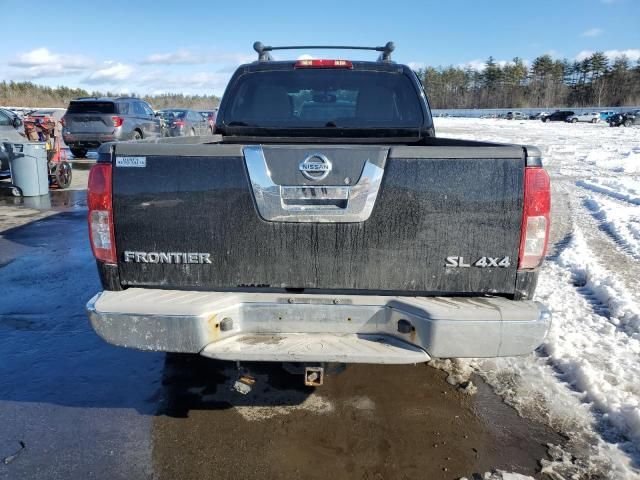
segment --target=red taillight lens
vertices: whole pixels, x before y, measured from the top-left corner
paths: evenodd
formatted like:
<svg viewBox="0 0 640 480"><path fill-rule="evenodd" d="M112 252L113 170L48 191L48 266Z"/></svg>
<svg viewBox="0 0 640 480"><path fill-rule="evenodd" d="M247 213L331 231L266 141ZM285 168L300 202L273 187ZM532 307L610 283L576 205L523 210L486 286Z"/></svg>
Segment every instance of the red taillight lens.
<svg viewBox="0 0 640 480"><path fill-rule="evenodd" d="M174 127L175 126L177 126L181 127L185 125L185 122L181 120L177 120L173 122Z"/></svg>
<svg viewBox="0 0 640 480"><path fill-rule="evenodd" d="M88 204L89 212L88 216L89 228L89 234L92 250L94 255L97 260L113 264L117 263L114 236L112 206L112 165L100 163L93 166L89 174L88 187Z"/></svg>
<svg viewBox="0 0 640 480"><path fill-rule="evenodd" d="M114 126L115 128L122 126L124 119L121 117L117 116L113 116L112 118Z"/></svg>
<svg viewBox="0 0 640 480"><path fill-rule="evenodd" d="M546 171L540 167L526 167L524 182L524 202L521 239L519 253L519 269L529 269L538 267L546 254L549 236L550 222L550 180Z"/></svg>
<svg viewBox="0 0 640 480"><path fill-rule="evenodd" d="M295 65L295 68L353 68L353 65L351 61L343 60L312 59L306 59L304 60L298 60Z"/></svg>

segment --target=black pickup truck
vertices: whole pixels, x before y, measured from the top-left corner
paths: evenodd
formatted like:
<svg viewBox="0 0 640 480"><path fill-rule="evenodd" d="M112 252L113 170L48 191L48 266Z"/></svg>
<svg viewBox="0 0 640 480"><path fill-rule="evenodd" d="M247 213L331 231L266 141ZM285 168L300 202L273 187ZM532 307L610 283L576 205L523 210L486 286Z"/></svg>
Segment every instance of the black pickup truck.
<svg viewBox="0 0 640 480"><path fill-rule="evenodd" d="M378 61L319 60L273 61L269 52L278 48L254 44L260 59L239 67L229 82L219 109L215 136L104 144L89 179L89 231L103 288L86 306L94 330L111 344L148 350L198 353L212 358L239 361L418 363L433 357L493 357L529 354L543 341L551 321L549 312L532 298L549 237L550 185L538 148L437 138L422 82L409 67L390 61L393 44L372 48L381 52Z"/></svg>

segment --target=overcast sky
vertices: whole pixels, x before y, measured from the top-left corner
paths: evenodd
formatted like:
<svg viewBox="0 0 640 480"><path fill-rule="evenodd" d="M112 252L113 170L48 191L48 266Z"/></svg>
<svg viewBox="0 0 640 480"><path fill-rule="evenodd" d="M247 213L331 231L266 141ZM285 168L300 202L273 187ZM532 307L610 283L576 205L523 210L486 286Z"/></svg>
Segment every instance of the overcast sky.
<svg viewBox="0 0 640 480"><path fill-rule="evenodd" d="M394 60L414 65L471 65L479 69L490 54L500 61L508 61L517 55L528 61L545 52L559 58L579 59L596 50L603 50L613 57L624 52L633 60L640 60L640 0L555 0L517 1L441 0L385 1L369 0L365 2L329 1L314 2L292 1L250 2L113 0L100 2L60 0L38 4L12 0L0 0L2 39L0 43L0 80L29 80L39 84L72 86L93 90L146 93L177 92L221 95L230 75L239 63L255 60L252 43L258 39L267 44L348 44L374 46L392 40L397 44ZM374 52L281 52L278 58L290 58L306 53L332 58L374 59Z"/></svg>

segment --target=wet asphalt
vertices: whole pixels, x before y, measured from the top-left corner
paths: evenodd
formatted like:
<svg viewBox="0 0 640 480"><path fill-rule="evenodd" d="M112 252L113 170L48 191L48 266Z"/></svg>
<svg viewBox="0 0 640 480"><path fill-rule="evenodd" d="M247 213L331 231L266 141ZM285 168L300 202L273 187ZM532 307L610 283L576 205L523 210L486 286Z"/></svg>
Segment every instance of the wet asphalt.
<svg viewBox="0 0 640 480"><path fill-rule="evenodd" d="M50 215L1 232L0 228L0 479L238 479L242 478L393 479L434 478L453 479L500 468L533 476L539 469L538 461L546 455L546 442L561 443L563 439L547 428L521 418L476 377L477 395L469 396L445 381L447 374L427 366L332 366L322 387L315 390L304 386L296 367L277 364L243 364L242 368L258 380L247 397L230 390L238 374L236 365L195 356L134 351L108 345L91 331L83 306L101 288L86 236L86 193L82 190L53 192L44 207ZM0 197L0 206L19 209L30 207L8 197Z"/></svg>

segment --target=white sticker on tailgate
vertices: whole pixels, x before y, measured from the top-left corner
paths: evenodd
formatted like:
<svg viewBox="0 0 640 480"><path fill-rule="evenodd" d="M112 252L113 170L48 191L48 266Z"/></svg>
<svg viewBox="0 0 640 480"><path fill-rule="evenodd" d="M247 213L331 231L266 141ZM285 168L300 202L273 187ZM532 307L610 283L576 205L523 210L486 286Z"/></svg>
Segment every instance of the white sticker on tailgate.
<svg viewBox="0 0 640 480"><path fill-rule="evenodd" d="M134 157L126 156L120 157L116 156L116 167L146 167L146 157Z"/></svg>

